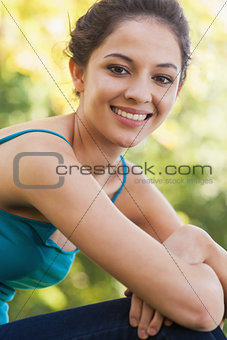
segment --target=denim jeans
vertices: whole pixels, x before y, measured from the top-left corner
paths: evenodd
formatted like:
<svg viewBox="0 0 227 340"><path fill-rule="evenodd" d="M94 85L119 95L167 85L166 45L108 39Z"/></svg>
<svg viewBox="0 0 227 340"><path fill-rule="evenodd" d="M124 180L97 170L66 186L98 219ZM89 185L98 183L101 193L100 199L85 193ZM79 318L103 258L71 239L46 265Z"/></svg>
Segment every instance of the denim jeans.
<svg viewBox="0 0 227 340"><path fill-rule="evenodd" d="M52 313L27 318L11 322L0 326L0 339L3 340L138 340L137 332L137 328L134 328L129 325L129 311L131 302L131 298L123 298L121 299L113 300L75 308ZM155 336L148 338L155 340L203 340L226 339L224 334L218 326L213 332L199 332L190 330L175 324L169 327L163 325L159 333Z"/></svg>

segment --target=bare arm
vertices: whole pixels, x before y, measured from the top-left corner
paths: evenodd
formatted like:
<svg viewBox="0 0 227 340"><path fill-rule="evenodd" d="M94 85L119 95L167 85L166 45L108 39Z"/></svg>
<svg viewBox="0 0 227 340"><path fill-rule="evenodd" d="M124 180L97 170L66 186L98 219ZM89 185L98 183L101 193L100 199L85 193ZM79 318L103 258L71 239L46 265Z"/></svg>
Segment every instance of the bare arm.
<svg viewBox="0 0 227 340"><path fill-rule="evenodd" d="M137 171L134 169L132 174L132 170L128 175L126 183L121 194L116 201L116 205L124 215L128 217L129 219L155 239L162 243L173 233L184 225L180 218L169 202L154 184L150 183L145 174L133 174ZM127 165L130 169L133 165L133 163L126 161ZM138 172L142 172L140 168Z"/></svg>
<svg viewBox="0 0 227 340"><path fill-rule="evenodd" d="M225 250L212 240L210 236L200 228L192 226L192 229L186 228L172 207L166 199L154 185L149 182L144 174L139 175L133 175L129 176L126 185L126 189L118 202L119 208L132 220L141 228L160 242L167 241L170 236L171 241L175 240L173 252L183 260L190 264L195 263L206 263L215 271L222 285L225 295L225 304L226 306L227 286L227 274L226 270L227 264L227 254ZM129 168L133 163L126 161ZM175 241L179 237L183 238L181 240ZM190 262L195 260L196 256L196 262ZM174 237L171 237L174 233ZM210 284L206 282L205 284Z"/></svg>
<svg viewBox="0 0 227 340"><path fill-rule="evenodd" d="M222 287L226 287L225 269L227 266L227 255L226 251L216 244L206 232L199 228L192 225L186 225L179 229L168 238L164 243L168 250L187 263L192 264L197 264L205 262L209 265L214 267L217 273L222 279ZM142 331L145 331L149 335L153 335L158 333L161 327L163 322L167 325L171 324L170 320L164 318L157 310L155 311L142 300L133 293L132 296L129 317L130 324L134 327L138 325L138 337L142 336ZM207 309L207 313L212 321L213 317ZM224 325L224 316L220 325L222 329ZM126 295L130 295L130 291L126 290ZM205 304L203 309L206 309ZM203 304L202 300L200 304ZM213 320L215 324L217 322ZM221 286L220 291L221 293Z"/></svg>
<svg viewBox="0 0 227 340"><path fill-rule="evenodd" d="M211 246L211 250L205 262L206 263L212 267L212 268L216 273L222 285L222 286L224 293L224 300L225 308L224 319L226 319L227 317L227 266L227 254L226 250L221 247L220 245L215 242L213 242Z"/></svg>
<svg viewBox="0 0 227 340"><path fill-rule="evenodd" d="M112 203L91 175L84 176L77 172L72 176L65 176L64 185L56 189L15 189L23 200L37 209L54 225L60 230L91 259L134 292L150 305L174 321L188 328L206 330L213 329L217 326L208 318L200 301L197 296L204 302L217 322L221 322L220 310L223 304L223 297L220 293L220 288L215 280L216 276L206 264L190 265L175 256L171 257L163 246L123 215ZM56 183L56 177L54 177L56 162L51 158L45 159L45 163L37 156L32 162L25 158L20 170L25 182L36 184L45 183ZM50 136L42 136L42 142L34 137L35 144L31 145L24 143L22 151L45 151L60 152L63 156L65 166L76 165L80 166L72 150L66 145ZM187 284L186 277L191 285ZM206 281L211 283L203 285Z"/></svg>
<svg viewBox="0 0 227 340"><path fill-rule="evenodd" d="M181 259L187 263L194 265L200 263L204 263L211 267L214 272L216 273L217 277L221 284L224 296L224 304L226 310L227 302L227 275L226 271L227 265L227 252L210 237L210 235L203 230L193 225L185 225L184 227L178 230L167 239L164 244L171 252ZM227 315L222 315L224 319Z"/></svg>
<svg viewBox="0 0 227 340"><path fill-rule="evenodd" d="M144 174L134 175L130 172L126 184L124 192L119 198L117 204L119 209L131 220L150 235L160 242L167 241L170 236L171 242L171 250L180 258L190 264L195 263L199 264L204 262L210 266L216 273L222 284L221 288L216 276L214 280L220 288L220 294L222 294L222 288L225 290L227 288L226 279L223 277L226 273L225 269L227 265L226 260L226 252L211 239L208 234L197 227L192 226L191 235L189 235L189 226L185 226L171 205L157 188L151 184ZM130 311L130 322L133 327L132 319L137 319L138 329L147 329L148 325L146 320L150 320L150 313L152 317L152 305L149 310L145 302L133 293ZM153 324L158 330L160 327L160 317L154 320ZM126 161L129 168L135 164ZM204 282L204 285L210 285L210 282ZM145 306L142 314L141 306ZM220 313L222 310L222 306L220 306ZM181 240L178 239L180 234ZM143 313L143 318L140 318ZM209 312L206 314L209 316Z"/></svg>

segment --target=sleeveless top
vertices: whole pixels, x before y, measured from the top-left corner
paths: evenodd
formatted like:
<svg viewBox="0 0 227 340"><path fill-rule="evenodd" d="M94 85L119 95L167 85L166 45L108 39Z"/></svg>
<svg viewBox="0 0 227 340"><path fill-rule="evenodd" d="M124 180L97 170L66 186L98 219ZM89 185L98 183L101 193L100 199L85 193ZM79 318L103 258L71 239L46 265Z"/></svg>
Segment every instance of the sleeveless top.
<svg viewBox="0 0 227 340"><path fill-rule="evenodd" d="M11 301L15 294L15 289L34 289L47 287L58 283L63 280L69 271L75 257L79 250L71 251L62 250L50 237L57 229L53 224L19 216L0 209L0 325L9 322L7 301ZM23 134L30 132L41 132L50 133L62 138L72 147L65 137L53 131L42 129L28 129L10 135L0 139L0 145ZM126 181L127 170L124 158L120 155L123 166L123 181L121 186L114 196L111 202L115 202L123 187Z"/></svg>

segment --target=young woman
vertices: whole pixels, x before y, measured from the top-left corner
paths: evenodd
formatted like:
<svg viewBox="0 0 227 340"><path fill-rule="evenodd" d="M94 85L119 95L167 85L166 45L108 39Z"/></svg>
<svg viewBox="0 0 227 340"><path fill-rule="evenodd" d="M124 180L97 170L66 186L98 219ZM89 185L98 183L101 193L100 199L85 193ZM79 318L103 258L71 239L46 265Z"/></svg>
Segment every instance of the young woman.
<svg viewBox="0 0 227 340"><path fill-rule="evenodd" d="M135 146L154 131L165 120L172 108L185 79L190 51L188 25L177 0L101 0L93 5L86 15L79 19L73 32L69 47L71 54L69 65L75 89L81 100L77 112L68 115L29 122L2 129L0 133L1 155L0 176L2 180L0 191L0 339L138 339L146 339L150 335L157 339L226 339L219 326L223 320L227 289L226 265L227 253L201 229L191 225L184 226L172 207L152 184L142 185L145 175L120 155L128 148ZM79 249L100 266L128 288L126 295L132 294L132 298L126 298L25 319L8 323L7 302L13 298L16 288L41 288L55 284L65 277Z"/></svg>

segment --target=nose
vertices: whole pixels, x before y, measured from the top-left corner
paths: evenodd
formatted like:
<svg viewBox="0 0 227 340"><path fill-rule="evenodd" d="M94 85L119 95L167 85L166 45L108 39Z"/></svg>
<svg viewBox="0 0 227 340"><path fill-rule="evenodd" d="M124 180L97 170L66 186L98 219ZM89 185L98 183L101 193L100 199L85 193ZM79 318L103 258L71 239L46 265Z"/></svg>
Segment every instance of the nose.
<svg viewBox="0 0 227 340"><path fill-rule="evenodd" d="M138 103L152 103L152 99L151 78L149 76L149 80L146 76L141 76L140 78L130 79L130 83L128 87L125 91L125 97L126 99L130 99Z"/></svg>

